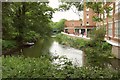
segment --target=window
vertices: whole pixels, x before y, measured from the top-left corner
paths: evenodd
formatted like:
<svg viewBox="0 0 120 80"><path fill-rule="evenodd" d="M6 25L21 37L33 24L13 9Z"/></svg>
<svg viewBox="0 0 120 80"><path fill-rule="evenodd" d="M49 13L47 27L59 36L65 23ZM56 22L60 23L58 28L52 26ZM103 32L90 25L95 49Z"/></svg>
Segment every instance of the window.
<svg viewBox="0 0 120 80"><path fill-rule="evenodd" d="M115 6L115 13L120 13L120 1L116 1Z"/></svg>
<svg viewBox="0 0 120 80"><path fill-rule="evenodd" d="M120 21L116 21L115 24L115 37L120 37L120 33L119 35L120 31Z"/></svg>
<svg viewBox="0 0 120 80"><path fill-rule="evenodd" d="M112 36L112 23L109 23L108 26L108 36Z"/></svg>
<svg viewBox="0 0 120 80"><path fill-rule="evenodd" d="M88 25L89 25L88 21L87 24Z"/></svg>
<svg viewBox="0 0 120 80"><path fill-rule="evenodd" d="M87 18L89 18L89 15L87 13Z"/></svg>
<svg viewBox="0 0 120 80"><path fill-rule="evenodd" d="M86 17L89 18L89 16Z"/></svg>

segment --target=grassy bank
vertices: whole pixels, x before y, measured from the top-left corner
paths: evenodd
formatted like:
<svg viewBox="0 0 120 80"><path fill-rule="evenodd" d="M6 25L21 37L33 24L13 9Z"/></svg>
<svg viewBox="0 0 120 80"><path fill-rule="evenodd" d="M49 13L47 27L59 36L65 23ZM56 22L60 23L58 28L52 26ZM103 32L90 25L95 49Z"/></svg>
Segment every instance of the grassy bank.
<svg viewBox="0 0 120 80"><path fill-rule="evenodd" d="M66 79L71 78L86 78L84 79L94 78L94 80L97 80L99 78L114 78L118 80L119 76L118 75L118 71L107 68L102 69L104 68L94 67L78 67L72 66L72 65L69 61L65 60L66 61L63 65L65 66L63 68L59 69L57 68L61 65L54 64L56 65L52 64L51 64L53 60L53 57L52 59L45 56L42 56L38 58L28 58L30 57L25 58L24 56L20 56L16 57L12 56L13 57L8 56L6 57L2 57L2 63L3 61L2 66L3 64L2 71L2 77L5 78L68 78Z"/></svg>
<svg viewBox="0 0 120 80"><path fill-rule="evenodd" d="M89 42L89 40L81 39L72 37L62 34L57 34L56 36L56 40L61 44L65 45L79 49L81 49L86 46Z"/></svg>

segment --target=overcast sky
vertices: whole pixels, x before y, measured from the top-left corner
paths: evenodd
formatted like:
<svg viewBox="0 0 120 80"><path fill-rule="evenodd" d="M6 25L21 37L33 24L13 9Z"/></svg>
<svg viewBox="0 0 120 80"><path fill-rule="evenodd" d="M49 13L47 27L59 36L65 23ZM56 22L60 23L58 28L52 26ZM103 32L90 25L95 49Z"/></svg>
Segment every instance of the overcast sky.
<svg viewBox="0 0 120 80"><path fill-rule="evenodd" d="M58 11L53 14L52 22L53 20L53 22L57 22L62 19L73 20L79 20L79 16L71 10L67 10L69 11L63 11L65 12ZM59 7L59 3L58 0L48 0L50 1L49 6L51 6L53 8L58 8ZM81 17L82 19L82 16Z"/></svg>

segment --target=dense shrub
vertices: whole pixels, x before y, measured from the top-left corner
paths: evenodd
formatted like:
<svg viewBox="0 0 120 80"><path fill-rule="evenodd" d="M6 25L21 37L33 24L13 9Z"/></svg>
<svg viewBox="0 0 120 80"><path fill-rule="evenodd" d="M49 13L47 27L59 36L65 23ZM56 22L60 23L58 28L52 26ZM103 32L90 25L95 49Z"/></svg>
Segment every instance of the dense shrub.
<svg viewBox="0 0 120 80"><path fill-rule="evenodd" d="M2 49L4 50L14 48L17 46L15 41L7 40L2 40Z"/></svg>
<svg viewBox="0 0 120 80"><path fill-rule="evenodd" d="M90 33L91 41L86 45L88 45L85 50L85 51L87 58L87 62L91 65L95 65L93 64L99 65L105 67L102 65L105 65L103 64L109 62L109 57L113 56L112 55L111 50L112 52L112 46L106 42L104 41L105 31L103 27L99 27L101 28L95 29Z"/></svg>
<svg viewBox="0 0 120 80"><path fill-rule="evenodd" d="M2 76L4 78L86 78L84 79L89 78L87 79L91 78L95 78L93 79L97 80L97 78L117 78L115 79L119 78L118 73L118 72L119 71L108 68L101 68L94 66L96 67L90 67L92 66L87 67L83 66L84 67L80 67L72 66L72 65L69 61L68 59L68 63L66 59L64 61L65 63L63 67L61 68L57 68L61 66L62 65L52 64L51 65L52 60L48 58L47 58L44 56L42 56L38 58L30 58L28 57L26 58L22 56L17 57L11 56L13 57L6 56L8 57L2 57L3 64L2 71L3 71Z"/></svg>
<svg viewBox="0 0 120 80"><path fill-rule="evenodd" d="M89 34L91 39L92 39L94 43L104 41L105 33L106 35L105 28L102 26L97 28L92 30L91 30Z"/></svg>

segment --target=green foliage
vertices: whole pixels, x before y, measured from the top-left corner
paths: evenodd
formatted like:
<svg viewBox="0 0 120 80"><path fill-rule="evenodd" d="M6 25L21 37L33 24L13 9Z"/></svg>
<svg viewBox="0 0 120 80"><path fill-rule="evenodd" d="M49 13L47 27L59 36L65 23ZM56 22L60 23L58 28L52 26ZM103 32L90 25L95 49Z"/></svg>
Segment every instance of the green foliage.
<svg viewBox="0 0 120 80"><path fill-rule="evenodd" d="M22 44L24 40L25 41L29 41L34 40L34 38L38 39L38 33L40 37L48 36L51 34L50 21L51 17L52 19L52 15L54 11L51 7L48 6L48 3L32 2L21 2L15 3L17 2L4 3L3 1L2 6L2 17L3 33L3 38L4 40L9 39L14 40L12 39L17 40L15 41L20 43L18 44Z"/></svg>
<svg viewBox="0 0 120 80"><path fill-rule="evenodd" d="M56 37L57 41L62 44L70 46L76 48L80 49L84 47L85 47L85 46L88 42L88 41L83 39L79 39L73 38L63 34L58 34Z"/></svg>
<svg viewBox="0 0 120 80"><path fill-rule="evenodd" d="M91 39L90 41L82 39L74 38L72 38L66 35L62 34L58 34L56 37L57 41L61 44L73 47L84 51L86 56L86 62L88 65L95 66L105 67L105 66L104 64L108 62L109 62L109 57L113 56L112 55L111 52L112 46L106 42L105 43L104 38L105 32L103 27L101 28L100 28L96 30L96 29L91 32Z"/></svg>
<svg viewBox="0 0 120 80"><path fill-rule="evenodd" d="M15 41L6 40L2 40L2 49L5 50L9 48L15 48L17 46Z"/></svg>
<svg viewBox="0 0 120 80"><path fill-rule="evenodd" d="M64 23L66 20L67 19L62 19L58 22L51 22L51 26L53 30L53 31L60 32L64 30Z"/></svg>
<svg viewBox="0 0 120 80"><path fill-rule="evenodd" d="M92 20L96 22L101 22L102 20L103 19L96 16L94 16L93 15Z"/></svg>
<svg viewBox="0 0 120 80"><path fill-rule="evenodd" d="M100 2L87 2L86 5L87 7L93 9L94 12L100 14L98 13L103 13L103 11L102 7L103 9L102 4L104 3Z"/></svg>
<svg viewBox="0 0 120 80"><path fill-rule="evenodd" d="M101 6L105 4L102 2L87 2L86 4L87 8L90 8L96 13L98 14L95 16L93 16L93 21L98 22L103 21L103 19L98 15L103 14L104 14L104 10L107 14L107 17L110 17L110 11L114 9L110 6Z"/></svg>
<svg viewBox="0 0 120 80"><path fill-rule="evenodd" d="M92 39L94 43L97 42L105 41L104 40L105 34L106 32L104 27L101 26L93 30L91 30L90 35L91 40Z"/></svg>
<svg viewBox="0 0 120 80"><path fill-rule="evenodd" d="M96 66L94 67L88 66L87 68L86 66L80 67L72 66L70 62L65 59L65 63L63 67L62 68L58 68L62 65L52 64L51 63L51 59L44 57L46 56L42 56L39 58L30 58L28 57L26 58L22 56L14 57L15 56L9 57L11 56L5 56L7 57L2 57L2 62L3 60L2 66L3 64L2 71L2 75L3 73L2 77L5 78L68 78L66 79L71 78L83 78L88 79L93 78L91 79L101 78L99 79L108 78L114 78L118 79L119 78L118 73L118 72L119 71L108 68L100 68Z"/></svg>
<svg viewBox="0 0 120 80"><path fill-rule="evenodd" d="M33 31L29 31L31 32L27 32L24 38L25 42L30 41L28 42L32 42L36 41L37 38L39 38L39 34Z"/></svg>
<svg viewBox="0 0 120 80"><path fill-rule="evenodd" d="M99 27L101 28L94 29L94 30L90 32L91 41L87 44L87 46L85 50L85 52L87 56L87 60L89 64L93 66L93 65L97 66L95 65L102 66L105 67L103 66L104 64L104 63L109 61L109 57L113 55L111 54L112 48L112 46L106 42L104 40L105 35L105 31L104 27Z"/></svg>

